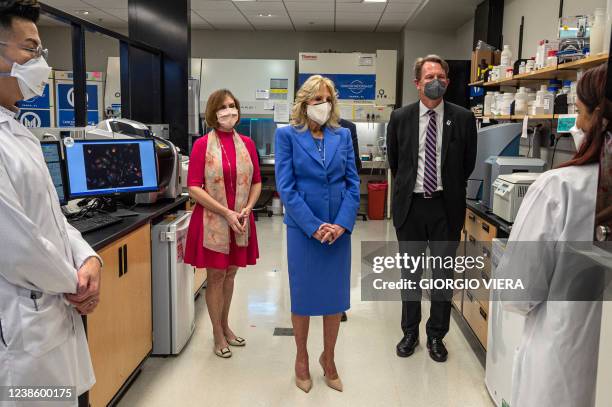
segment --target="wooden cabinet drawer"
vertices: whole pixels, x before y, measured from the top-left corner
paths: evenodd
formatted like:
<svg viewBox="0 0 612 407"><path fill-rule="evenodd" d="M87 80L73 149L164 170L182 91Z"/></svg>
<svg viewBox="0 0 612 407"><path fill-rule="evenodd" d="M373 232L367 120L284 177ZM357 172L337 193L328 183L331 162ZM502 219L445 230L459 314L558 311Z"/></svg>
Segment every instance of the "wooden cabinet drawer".
<svg viewBox="0 0 612 407"><path fill-rule="evenodd" d="M101 250L98 254L104 259L99 306L87 319L88 342L97 383L90 391L90 403L92 407L105 407L133 372L152 349L151 271L151 248L150 225L147 224Z"/></svg>
<svg viewBox="0 0 612 407"><path fill-rule="evenodd" d="M467 209L466 214L465 224L464 228L467 234L466 238L471 235L476 241L492 241L493 238L497 237L497 228L471 211L472 210Z"/></svg>
<svg viewBox="0 0 612 407"><path fill-rule="evenodd" d="M485 349L487 348L488 313L475 297L473 293L469 290L465 290L463 304L463 314L466 320L478 339Z"/></svg>

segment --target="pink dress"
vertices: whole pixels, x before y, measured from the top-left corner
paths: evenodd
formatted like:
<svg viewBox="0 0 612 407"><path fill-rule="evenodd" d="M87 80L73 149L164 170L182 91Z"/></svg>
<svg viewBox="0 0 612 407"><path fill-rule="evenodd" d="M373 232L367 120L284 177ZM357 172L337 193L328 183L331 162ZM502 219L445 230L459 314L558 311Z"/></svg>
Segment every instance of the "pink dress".
<svg viewBox="0 0 612 407"><path fill-rule="evenodd" d="M259 256L256 228L253 214L250 215L250 231L248 247L238 247L235 242L234 232L230 231L231 240L229 255L207 249L203 245L203 206L196 204L191 219L186 242L185 259L186 263L198 268L226 269L231 266L244 267L248 265L254 265ZM231 166L231 173L227 158L223 160L223 167L224 181L228 205L232 209L235 204L235 190L232 190L232 185L236 185L236 151L233 139L233 133L222 132L217 130L217 134L229 158ZM204 182L205 157L207 148L208 136L204 135L194 143L190 159L188 174L188 186L195 186L202 187ZM240 135L250 155L253 165L253 173L252 184L261 183L261 177L255 143L250 138ZM233 179L230 183L230 172Z"/></svg>

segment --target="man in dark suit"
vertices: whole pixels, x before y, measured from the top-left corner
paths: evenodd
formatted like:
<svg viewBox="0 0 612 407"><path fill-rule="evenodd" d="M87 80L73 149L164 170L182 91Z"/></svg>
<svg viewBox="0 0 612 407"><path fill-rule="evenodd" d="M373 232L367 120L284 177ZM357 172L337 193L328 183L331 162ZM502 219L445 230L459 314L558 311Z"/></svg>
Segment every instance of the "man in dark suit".
<svg viewBox="0 0 612 407"><path fill-rule="evenodd" d="M450 256L456 251L465 217L467 179L474 169L477 147L477 129L474 115L466 109L443 100L443 96L449 83L447 62L435 55L431 55L416 60L414 68L414 81L419 93L419 102L395 110L392 114L387 131L387 148L389 165L394 178L393 211L393 220L401 252L420 257L429 246L431 256ZM430 317L426 324L427 346L432 359L439 362L446 361L448 354L443 339L449 330L452 290L431 290ZM404 335L396 349L399 357L409 357L419 343L419 326L421 318L421 292L418 288L403 294L401 327ZM421 268L416 270L402 270L402 277L418 282L424 272ZM432 269L433 278L453 279L453 269Z"/></svg>
<svg viewBox="0 0 612 407"><path fill-rule="evenodd" d="M353 149L355 154L355 162L358 172L360 172L362 168L362 165L360 157L358 141L356 125L352 122L348 120L341 118L339 121L339 125L344 128L346 128L350 130L353 145Z"/></svg>
<svg viewBox="0 0 612 407"><path fill-rule="evenodd" d="M358 139L356 125L352 122L348 120L341 118L338 123L341 127L349 129L351 136L355 158L355 162L358 174L362 170L362 165L359 150ZM341 322L347 322L347 316L346 312L343 312L341 318Z"/></svg>

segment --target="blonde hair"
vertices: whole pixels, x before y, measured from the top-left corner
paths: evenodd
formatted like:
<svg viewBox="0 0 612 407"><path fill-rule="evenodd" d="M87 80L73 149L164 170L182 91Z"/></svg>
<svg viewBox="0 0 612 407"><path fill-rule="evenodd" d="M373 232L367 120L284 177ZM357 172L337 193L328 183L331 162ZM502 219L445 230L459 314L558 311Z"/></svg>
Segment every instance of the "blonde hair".
<svg viewBox="0 0 612 407"><path fill-rule="evenodd" d="M296 127L301 131L305 131L308 127L307 110L307 105L310 100L314 99L323 86L327 87L331 95L331 111L330 118L326 125L333 128L337 128L341 127L338 123L340 119L338 108L338 100L335 85L331 80L320 75L313 75L308 78L300 88L297 93L291 114L291 124Z"/></svg>

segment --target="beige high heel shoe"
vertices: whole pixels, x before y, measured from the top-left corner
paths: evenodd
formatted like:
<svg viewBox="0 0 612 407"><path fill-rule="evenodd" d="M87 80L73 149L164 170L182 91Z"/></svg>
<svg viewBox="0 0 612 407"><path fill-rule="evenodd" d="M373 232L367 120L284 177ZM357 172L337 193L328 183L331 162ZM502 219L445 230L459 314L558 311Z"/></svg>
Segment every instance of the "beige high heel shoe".
<svg viewBox="0 0 612 407"><path fill-rule="evenodd" d="M297 387L306 393L308 393L312 388L313 384L312 379L308 379L304 380L300 379L296 376L295 379L295 383Z"/></svg>
<svg viewBox="0 0 612 407"><path fill-rule="evenodd" d="M340 378L338 377L335 379L330 379L330 378L326 376L325 369L322 362L322 356L324 355L320 355L319 362L323 370L324 374L324 378L327 385L329 387L337 391L342 392L343 392L343 384Z"/></svg>

